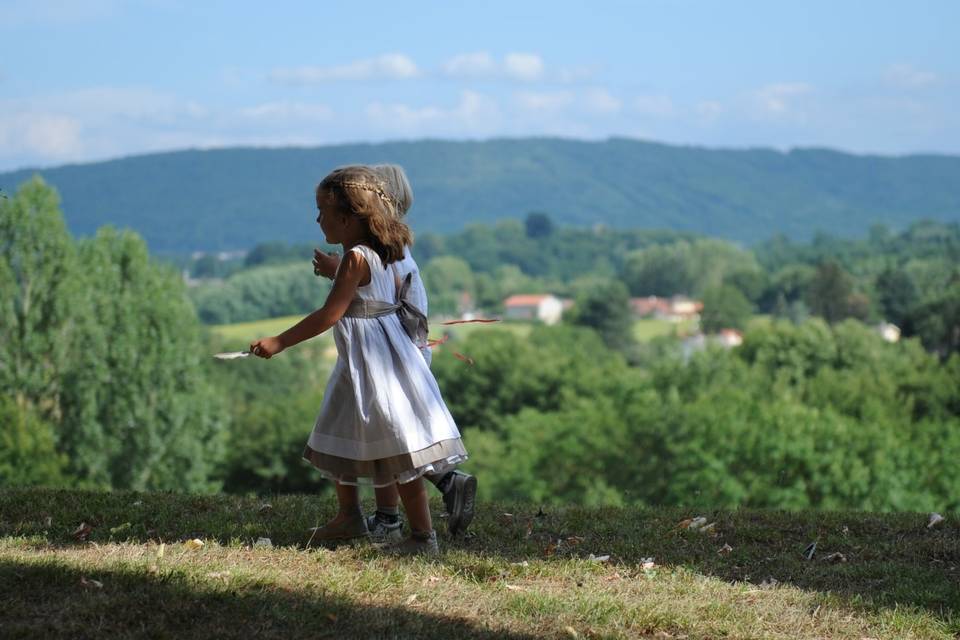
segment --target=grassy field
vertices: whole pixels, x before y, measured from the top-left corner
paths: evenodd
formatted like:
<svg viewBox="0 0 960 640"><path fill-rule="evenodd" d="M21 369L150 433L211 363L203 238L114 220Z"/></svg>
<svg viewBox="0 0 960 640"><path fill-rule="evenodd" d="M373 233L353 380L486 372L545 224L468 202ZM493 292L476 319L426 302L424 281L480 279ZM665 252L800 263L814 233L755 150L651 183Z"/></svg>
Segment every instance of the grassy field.
<svg viewBox="0 0 960 640"><path fill-rule="evenodd" d="M442 555L434 560L389 558L370 545L306 550L307 528L333 515L333 502L306 496L287 496L268 499L152 493L0 490L0 637L7 638L407 638L852 638L957 638L960 630L960 523L955 515L931 530L925 514L797 513L746 510L697 513L683 509L539 509L534 505L482 504L469 536L456 539L441 536ZM678 526L683 520L700 514L716 524L704 534ZM811 542L818 543L810 560L803 553ZM184 544L193 538L204 542L198 549Z"/></svg>
<svg viewBox="0 0 960 640"><path fill-rule="evenodd" d="M211 326L211 330L217 335L228 341L233 341L242 346L250 341L263 336L276 335L300 320L304 316L289 316L250 322ZM491 324L465 324L446 327L434 320L431 325L431 337L439 339L447 330L458 339L477 331L484 331L493 328L508 330L521 337L527 336L535 324L527 322L514 321ZM646 318L635 321L634 334L638 341L644 342L656 337L688 334L696 330L696 322L687 321L676 323L660 319Z"/></svg>

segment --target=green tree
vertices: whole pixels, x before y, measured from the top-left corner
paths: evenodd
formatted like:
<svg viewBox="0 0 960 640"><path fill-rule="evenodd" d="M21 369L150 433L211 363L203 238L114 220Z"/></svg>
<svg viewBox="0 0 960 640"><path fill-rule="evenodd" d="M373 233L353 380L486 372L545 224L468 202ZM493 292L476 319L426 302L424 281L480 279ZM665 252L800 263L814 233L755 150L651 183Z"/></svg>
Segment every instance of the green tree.
<svg viewBox="0 0 960 640"><path fill-rule="evenodd" d="M807 303L813 313L822 317L828 322L832 324L850 316L850 299L853 292L853 281L851 277L837 262L829 261L823 263L818 267L807 292Z"/></svg>
<svg viewBox="0 0 960 640"><path fill-rule="evenodd" d="M631 348L635 343L633 332L633 315L630 308L630 298L626 287L620 280L607 280L585 291L576 298L570 320L573 324L591 328L598 332L606 345L613 350L622 351Z"/></svg>
<svg viewBox="0 0 960 640"><path fill-rule="evenodd" d="M424 285L429 293L430 313L455 314L459 311L461 296L465 293L475 297L476 290L473 272L468 264L462 259L451 256L445 256L432 259L421 271Z"/></svg>
<svg viewBox="0 0 960 640"><path fill-rule="evenodd" d="M34 408L40 420L56 423L63 417L62 396L65 374L75 353L74 344L78 317L84 317L88 302L79 285L75 250L59 210L59 195L39 178L34 178L20 187L13 198L0 200L0 394L15 398L18 406Z"/></svg>
<svg viewBox="0 0 960 640"><path fill-rule="evenodd" d="M703 295L703 309L701 315L701 326L704 332L713 333L725 328L744 329L753 312L753 306L740 290L732 286L722 285L706 290Z"/></svg>
<svg viewBox="0 0 960 640"><path fill-rule="evenodd" d="M538 212L530 212L526 218L525 223L526 237L533 239L547 238L552 235L554 228L553 220L546 213Z"/></svg>
<svg viewBox="0 0 960 640"><path fill-rule="evenodd" d="M50 424L40 420L28 406L19 406L11 397L0 397L0 487L8 486L59 486L67 483L63 472L66 462L65 456L57 451L54 431Z"/></svg>

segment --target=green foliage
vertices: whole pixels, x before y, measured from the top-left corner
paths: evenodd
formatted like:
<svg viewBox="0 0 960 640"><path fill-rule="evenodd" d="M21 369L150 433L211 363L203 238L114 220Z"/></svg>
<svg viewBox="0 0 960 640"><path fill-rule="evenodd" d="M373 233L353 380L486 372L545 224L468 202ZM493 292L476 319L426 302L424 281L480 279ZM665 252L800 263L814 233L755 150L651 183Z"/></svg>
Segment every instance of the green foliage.
<svg viewBox="0 0 960 640"><path fill-rule="evenodd" d="M706 290L703 295L703 310L701 314L701 327L704 332L715 333L725 328L744 329L753 312L753 306L740 290L730 285L720 285Z"/></svg>
<svg viewBox="0 0 960 640"><path fill-rule="evenodd" d="M219 458L218 436L221 430L212 393L199 373L200 346L198 323L177 274L151 263L144 242L131 233L105 229L77 247L65 231L54 190L34 179L0 210L0 225L4 237L0 276L5 351L0 369L0 390L14 398L22 419L33 425L31 414L54 430L56 453L66 455L68 475L87 486L193 490L213 488L209 471ZM38 431L36 448L46 442Z"/></svg>
<svg viewBox="0 0 960 640"><path fill-rule="evenodd" d="M0 397L0 486L58 486L66 484L64 469L66 462L65 456L57 451L55 434L51 425L39 419L29 407L19 406L12 398Z"/></svg>
<svg viewBox="0 0 960 640"><path fill-rule="evenodd" d="M308 261L302 261L297 263L257 267L236 273L223 282L205 283L192 288L189 293L197 310L197 314L204 323L221 324L250 321L301 313L307 313L321 306L330 288L330 280L314 276Z"/></svg>
<svg viewBox="0 0 960 640"><path fill-rule="evenodd" d="M633 316L629 303L629 294L624 284L617 280L608 280L586 289L576 298L570 321L574 324L594 329L610 349L620 351L630 348L635 342L633 334Z"/></svg>
<svg viewBox="0 0 960 640"><path fill-rule="evenodd" d="M533 212L527 215L525 222L526 234L528 238L535 239L548 237L554 232L554 224L550 217L546 214L541 212Z"/></svg>
<svg viewBox="0 0 960 640"><path fill-rule="evenodd" d="M549 503L685 505L701 508L721 506L893 510L957 509L960 480L944 471L960 453L960 356L941 364L915 341L889 345L870 329L851 319L832 326L817 319L798 325L779 321L749 329L743 347L736 350L708 349L685 361L662 356L644 370L604 363L615 356L598 343L560 358L552 328L533 332L529 344L506 334L473 334L461 348L478 361L469 368L441 354L435 361L436 374L471 451L470 469L480 474L488 496Z"/></svg>

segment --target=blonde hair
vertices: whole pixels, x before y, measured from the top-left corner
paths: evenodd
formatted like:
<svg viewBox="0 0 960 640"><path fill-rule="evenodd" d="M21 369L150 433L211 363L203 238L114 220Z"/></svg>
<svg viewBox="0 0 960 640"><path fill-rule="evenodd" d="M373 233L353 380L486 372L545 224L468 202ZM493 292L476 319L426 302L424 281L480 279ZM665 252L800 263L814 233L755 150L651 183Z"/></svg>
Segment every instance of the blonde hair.
<svg viewBox="0 0 960 640"><path fill-rule="evenodd" d="M413 244L413 234L409 227L400 220L401 200L404 194L394 195L391 182L373 167L362 165L348 165L334 170L319 183L316 190L318 198L322 193L332 198L341 211L360 217L366 225L371 248L378 254L385 266L403 259L405 247ZM412 203L412 191L408 197Z"/></svg>
<svg viewBox="0 0 960 640"><path fill-rule="evenodd" d="M404 170L401 166L393 164L382 164L371 167L383 178L386 183L385 191L391 198L395 205L394 210L396 215L399 219L405 215L413 204L413 191Z"/></svg>

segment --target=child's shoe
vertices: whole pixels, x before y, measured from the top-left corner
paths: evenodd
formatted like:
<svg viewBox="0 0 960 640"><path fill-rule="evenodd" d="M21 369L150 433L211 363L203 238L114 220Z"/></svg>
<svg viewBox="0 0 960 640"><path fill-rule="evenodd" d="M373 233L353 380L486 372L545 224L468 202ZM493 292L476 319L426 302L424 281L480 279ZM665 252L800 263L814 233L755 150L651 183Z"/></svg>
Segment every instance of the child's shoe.
<svg viewBox="0 0 960 640"><path fill-rule="evenodd" d="M379 543L396 542L401 540L403 536L402 531L403 523L402 519L398 516L395 522L389 522L379 517L375 512L367 518L366 522L372 542Z"/></svg>
<svg viewBox="0 0 960 640"><path fill-rule="evenodd" d="M353 540L370 537L366 521L362 514L358 511L355 515L338 523L328 523L320 527L310 528L311 536L308 545Z"/></svg>
<svg viewBox="0 0 960 640"><path fill-rule="evenodd" d="M477 481L475 477L455 469L447 487L442 497L449 515L447 523L449 534L454 535L464 532L471 522L474 516L474 509L477 486Z"/></svg>
<svg viewBox="0 0 960 640"><path fill-rule="evenodd" d="M385 547L384 551L389 554L403 556L434 556L439 555L439 548L435 530L432 530L428 533L413 531L410 536L403 540Z"/></svg>

